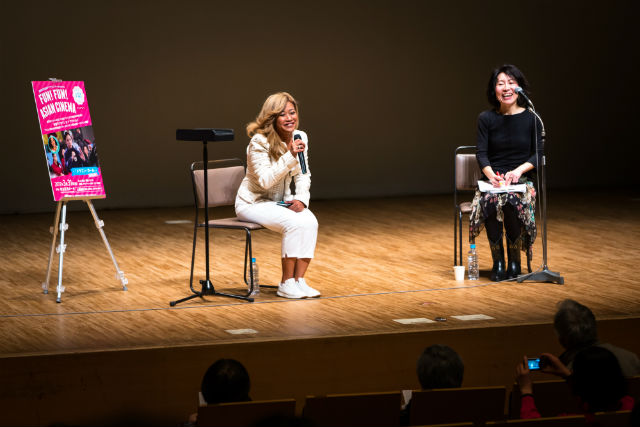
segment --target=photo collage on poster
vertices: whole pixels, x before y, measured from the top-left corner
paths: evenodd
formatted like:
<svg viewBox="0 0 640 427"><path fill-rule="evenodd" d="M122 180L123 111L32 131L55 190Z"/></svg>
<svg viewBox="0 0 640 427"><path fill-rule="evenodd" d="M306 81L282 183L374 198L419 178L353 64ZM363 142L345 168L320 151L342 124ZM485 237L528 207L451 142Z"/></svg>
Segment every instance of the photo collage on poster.
<svg viewBox="0 0 640 427"><path fill-rule="evenodd" d="M96 176L98 173L99 165L93 130L91 126L49 133L42 135L47 162L51 178L60 177L66 175L83 175Z"/></svg>

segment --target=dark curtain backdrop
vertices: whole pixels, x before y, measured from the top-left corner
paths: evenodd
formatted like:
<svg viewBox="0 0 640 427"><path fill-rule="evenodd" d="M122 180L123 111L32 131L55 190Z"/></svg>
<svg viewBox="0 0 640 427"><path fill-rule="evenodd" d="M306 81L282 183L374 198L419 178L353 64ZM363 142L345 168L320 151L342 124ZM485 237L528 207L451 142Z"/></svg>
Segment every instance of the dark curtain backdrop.
<svg viewBox="0 0 640 427"><path fill-rule="evenodd" d="M108 199L95 204L100 208L179 206L192 204L188 164L201 158L201 144L175 141L176 127L233 127L236 141L209 145L210 158L245 157L245 125L254 118L267 95L280 90L290 91L301 103L301 128L309 132L313 199L380 197L447 193L452 191L452 152L457 145L475 144L476 116L488 106L484 92L491 69L507 61L520 67L532 84L532 97L547 126L548 183L551 189L631 186L630 175L637 158L636 70L632 66L638 50L637 7L632 1L567 2L551 1L319 1L279 2L257 1L125 1L3 2L1 34L2 126L4 133L0 194L0 213L52 211L54 207L40 136L30 81L51 78L85 81Z"/></svg>

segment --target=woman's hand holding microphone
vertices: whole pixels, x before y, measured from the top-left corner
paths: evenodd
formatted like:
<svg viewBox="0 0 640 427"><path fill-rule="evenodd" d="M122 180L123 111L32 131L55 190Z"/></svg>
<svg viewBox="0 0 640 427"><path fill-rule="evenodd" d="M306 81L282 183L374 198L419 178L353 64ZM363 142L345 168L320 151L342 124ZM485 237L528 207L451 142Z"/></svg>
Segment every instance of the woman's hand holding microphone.
<svg viewBox="0 0 640 427"><path fill-rule="evenodd" d="M294 140L292 134L291 138L287 144L288 149L294 157L297 157L297 153L302 152L303 152L305 148L305 144L304 143L301 139Z"/></svg>
<svg viewBox="0 0 640 427"><path fill-rule="evenodd" d="M289 150L293 156L297 158L299 152L304 152L305 147L305 143L300 139L293 139L293 133L287 144L288 151ZM301 201L293 199L288 208L296 212L300 212L304 210L306 206Z"/></svg>

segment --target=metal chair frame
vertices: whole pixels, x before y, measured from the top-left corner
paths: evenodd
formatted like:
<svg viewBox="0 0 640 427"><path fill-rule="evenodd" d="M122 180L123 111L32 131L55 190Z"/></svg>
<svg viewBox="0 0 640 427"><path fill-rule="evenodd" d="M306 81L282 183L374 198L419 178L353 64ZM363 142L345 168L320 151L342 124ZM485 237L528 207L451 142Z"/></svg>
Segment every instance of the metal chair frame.
<svg viewBox="0 0 640 427"><path fill-rule="evenodd" d="M454 152L454 172L453 176L454 198L454 265L458 265L458 250L459 252L460 266L463 262L462 253L462 216L461 203L458 202L458 196L457 167L456 159L458 154L462 154L461 152L473 149L475 150L477 146L458 146ZM459 191L465 191L462 189ZM472 190L465 190L470 191Z"/></svg>
<svg viewBox="0 0 640 427"><path fill-rule="evenodd" d="M477 146L460 146L455 149L454 156L454 176L453 180L454 192L454 265L458 265L458 254L461 266L463 262L462 243L462 213L461 204L458 200L458 191L475 191L471 187L458 189L457 174L457 156L461 154L472 154L470 153L461 153L470 150L475 150ZM527 251L527 268L529 273L531 273L531 254ZM482 179L483 175L479 167L477 170L478 179Z"/></svg>
<svg viewBox="0 0 640 427"><path fill-rule="evenodd" d="M242 299L253 302L252 294L256 285L254 282L253 271L248 265L252 257L252 240L251 229L240 223L238 225L218 224L214 221L209 221L208 228L213 229L236 229L245 231L245 248L243 278L248 290L245 295L238 295L225 293L215 292L214 295L219 295ZM197 191L195 172L197 170L204 170L204 161L199 161L191 164L190 168L195 205L195 215L193 241L190 274L190 288L194 293L198 292L193 288L193 278L198 229L202 228L207 228L207 222L200 222L200 209L209 209L209 206L200 206ZM240 159L235 158L233 159L213 160L207 161L207 171L226 167L245 166ZM275 288L278 286L264 285L258 285L258 287ZM261 226L255 230L265 229ZM228 218L233 220L238 218ZM246 274L249 269L249 275Z"/></svg>

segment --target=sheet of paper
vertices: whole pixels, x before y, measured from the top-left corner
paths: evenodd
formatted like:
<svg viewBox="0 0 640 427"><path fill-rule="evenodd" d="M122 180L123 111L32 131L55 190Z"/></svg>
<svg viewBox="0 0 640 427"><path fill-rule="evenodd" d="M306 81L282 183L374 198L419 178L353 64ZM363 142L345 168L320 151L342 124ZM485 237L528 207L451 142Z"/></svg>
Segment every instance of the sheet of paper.
<svg viewBox="0 0 640 427"><path fill-rule="evenodd" d="M462 321L483 320L488 320L495 319L492 317L487 315L481 314L474 314L472 315L466 315L450 316L452 317Z"/></svg>
<svg viewBox="0 0 640 427"><path fill-rule="evenodd" d="M491 183L482 180L478 180L478 187L481 192L496 193L517 192L524 193L526 190L526 184L518 184L501 187L493 187Z"/></svg>
<svg viewBox="0 0 640 427"><path fill-rule="evenodd" d="M225 330L227 333L232 334L256 334L259 332L255 330L247 328L248 329L239 329Z"/></svg>
<svg viewBox="0 0 640 427"><path fill-rule="evenodd" d="M395 322L403 324L412 324L431 323L435 323L434 321L426 318L409 318L407 319L394 319Z"/></svg>

